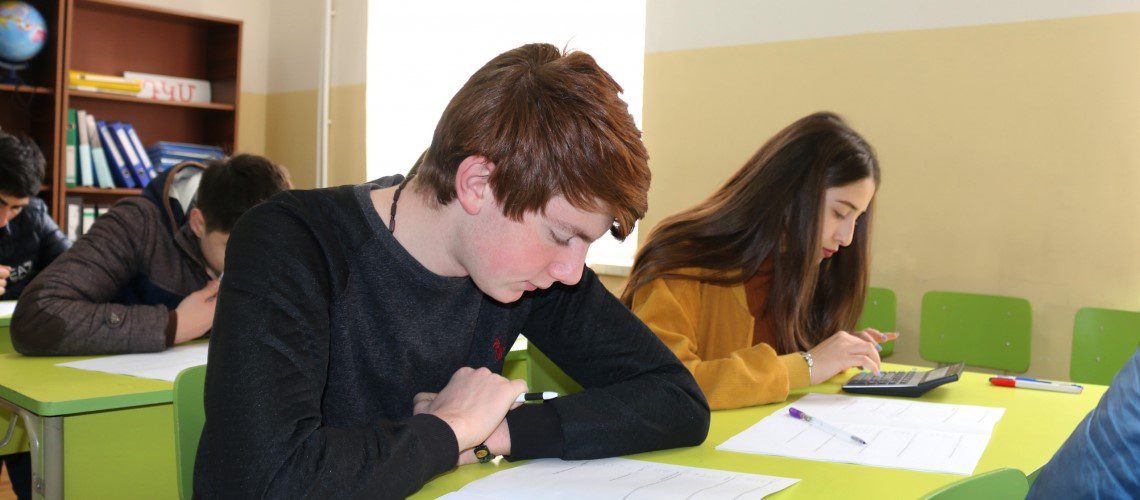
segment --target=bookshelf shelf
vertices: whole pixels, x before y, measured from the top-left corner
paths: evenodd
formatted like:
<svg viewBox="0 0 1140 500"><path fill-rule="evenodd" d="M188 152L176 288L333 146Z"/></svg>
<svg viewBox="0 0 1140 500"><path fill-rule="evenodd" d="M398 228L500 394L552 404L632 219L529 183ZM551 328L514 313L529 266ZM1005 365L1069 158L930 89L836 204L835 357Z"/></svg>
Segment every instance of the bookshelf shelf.
<svg viewBox="0 0 1140 500"><path fill-rule="evenodd" d="M53 93L52 89L46 87L23 85L18 86L10 84L0 84L0 92L24 93L50 95Z"/></svg>
<svg viewBox="0 0 1140 500"><path fill-rule="evenodd" d="M167 106L171 107L223 111L234 111L237 107L231 104L217 103L183 103L139 98L130 96L89 91L69 90L69 93L72 99L89 99L115 101L119 102L136 104L146 106ZM73 102L73 107L80 104Z"/></svg>
<svg viewBox="0 0 1140 500"><path fill-rule="evenodd" d="M74 196L107 196L111 197L134 196L141 194L141 189L115 188L104 188L81 186L66 187L66 194Z"/></svg>

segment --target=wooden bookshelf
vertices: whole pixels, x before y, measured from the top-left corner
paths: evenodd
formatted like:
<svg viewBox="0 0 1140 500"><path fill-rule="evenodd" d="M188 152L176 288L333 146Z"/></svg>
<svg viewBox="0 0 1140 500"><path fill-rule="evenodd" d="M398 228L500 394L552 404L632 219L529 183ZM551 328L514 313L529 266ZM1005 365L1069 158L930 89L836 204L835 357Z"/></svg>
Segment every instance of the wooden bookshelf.
<svg viewBox="0 0 1140 500"><path fill-rule="evenodd" d="M47 26L48 37L41 52L28 62L28 69L19 72L20 84L0 84L0 128L9 133L28 136L39 146L46 160L45 177L45 188L40 195L56 215L55 206L56 190L54 183L58 170L61 133L61 75L64 53L60 33L64 31L67 0L24 0L40 12Z"/></svg>
<svg viewBox="0 0 1140 500"><path fill-rule="evenodd" d="M62 43L65 48L56 92L60 95L59 116L66 130L66 115L69 108L85 110L101 121L131 123L145 146L160 141L193 143L217 146L230 154L237 149L237 128L239 111L242 21L233 20L112 0L61 0L66 6ZM67 88L67 76L70 69L116 75L129 71L211 81L211 103L178 103ZM55 215L61 227L66 227L66 197L78 196L97 204L110 204L122 197L140 194L138 189L79 187L65 187L64 161L60 161L53 177ZM63 129L56 143L57 156L64 158L67 138Z"/></svg>

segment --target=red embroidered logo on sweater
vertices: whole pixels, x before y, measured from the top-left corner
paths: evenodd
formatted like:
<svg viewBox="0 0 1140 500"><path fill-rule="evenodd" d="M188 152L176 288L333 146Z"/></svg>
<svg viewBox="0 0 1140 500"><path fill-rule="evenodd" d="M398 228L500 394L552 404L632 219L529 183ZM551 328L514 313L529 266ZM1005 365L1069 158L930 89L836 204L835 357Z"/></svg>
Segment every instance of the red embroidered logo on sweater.
<svg viewBox="0 0 1140 500"><path fill-rule="evenodd" d="M504 354L504 349L500 340L500 339L496 338L493 343L492 347L495 353L495 357L497 361L502 361Z"/></svg>

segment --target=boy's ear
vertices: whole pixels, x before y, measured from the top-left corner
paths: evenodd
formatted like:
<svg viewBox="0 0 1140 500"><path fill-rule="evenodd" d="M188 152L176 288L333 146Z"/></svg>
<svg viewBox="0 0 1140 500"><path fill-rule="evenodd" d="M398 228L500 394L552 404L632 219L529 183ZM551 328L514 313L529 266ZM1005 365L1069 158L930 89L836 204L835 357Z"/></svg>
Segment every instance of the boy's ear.
<svg viewBox="0 0 1140 500"><path fill-rule="evenodd" d="M496 166L488 159L481 156L467 156L459 165L456 172L455 187L458 201L464 210L471 215L477 215L484 207L494 205L494 198L489 185L489 176Z"/></svg>
<svg viewBox="0 0 1140 500"><path fill-rule="evenodd" d="M188 222L190 225L192 231L199 239L203 238L206 231L206 225L201 211L197 208L192 208L188 215Z"/></svg>

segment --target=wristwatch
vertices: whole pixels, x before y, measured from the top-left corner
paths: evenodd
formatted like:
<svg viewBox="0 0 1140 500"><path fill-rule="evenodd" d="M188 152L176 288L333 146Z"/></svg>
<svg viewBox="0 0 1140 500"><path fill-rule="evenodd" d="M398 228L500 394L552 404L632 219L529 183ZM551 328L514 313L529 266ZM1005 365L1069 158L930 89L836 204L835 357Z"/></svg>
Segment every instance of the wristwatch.
<svg viewBox="0 0 1140 500"><path fill-rule="evenodd" d="M814 365L813 358L811 354L807 352L799 351L801 352L797 352L804 358L808 368L809 378L810 381L813 365Z"/></svg>
<svg viewBox="0 0 1140 500"><path fill-rule="evenodd" d="M479 463L485 463L489 462L494 459L494 456L489 449L485 444L486 443L481 443L473 448L473 452L476 458Z"/></svg>

